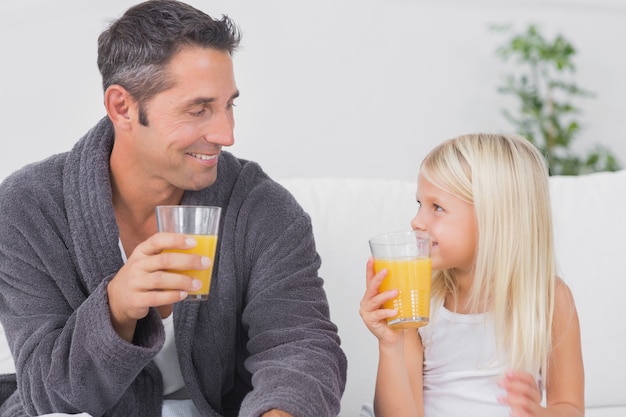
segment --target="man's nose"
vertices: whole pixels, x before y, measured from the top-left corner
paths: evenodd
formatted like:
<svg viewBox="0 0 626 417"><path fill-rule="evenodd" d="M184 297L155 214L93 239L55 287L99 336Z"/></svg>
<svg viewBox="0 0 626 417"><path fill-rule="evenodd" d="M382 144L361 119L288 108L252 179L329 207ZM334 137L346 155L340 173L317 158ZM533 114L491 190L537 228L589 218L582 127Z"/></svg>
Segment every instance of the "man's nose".
<svg viewBox="0 0 626 417"><path fill-rule="evenodd" d="M218 144L222 146L232 146L234 143L234 120L231 114L226 111L215 113L210 123L207 127L207 131L204 136L208 142Z"/></svg>

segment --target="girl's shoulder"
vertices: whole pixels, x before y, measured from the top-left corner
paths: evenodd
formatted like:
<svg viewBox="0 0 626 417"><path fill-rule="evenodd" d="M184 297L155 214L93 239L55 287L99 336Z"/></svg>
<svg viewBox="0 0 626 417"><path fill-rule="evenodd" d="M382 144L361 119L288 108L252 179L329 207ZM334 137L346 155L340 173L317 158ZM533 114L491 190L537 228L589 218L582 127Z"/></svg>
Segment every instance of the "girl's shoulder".
<svg viewBox="0 0 626 417"><path fill-rule="evenodd" d="M565 313L568 315L575 313L576 309L575 306L575 302L571 291L568 285L559 277L557 277L555 285L554 302L554 309L555 317L561 313Z"/></svg>
<svg viewBox="0 0 626 417"><path fill-rule="evenodd" d="M553 342L559 342L571 336L575 339L579 339L580 333L579 321L574 299L571 291L569 287L562 279L557 277L555 285L553 323L552 321L553 337Z"/></svg>

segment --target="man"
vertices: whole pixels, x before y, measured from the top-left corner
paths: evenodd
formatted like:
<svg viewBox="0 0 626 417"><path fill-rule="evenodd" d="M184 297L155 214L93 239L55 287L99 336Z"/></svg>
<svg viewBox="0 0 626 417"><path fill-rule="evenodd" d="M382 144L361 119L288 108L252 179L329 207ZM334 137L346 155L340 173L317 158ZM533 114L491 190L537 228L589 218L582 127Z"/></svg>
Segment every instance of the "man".
<svg viewBox="0 0 626 417"><path fill-rule="evenodd" d="M310 220L291 195L263 172L257 164L238 159L221 149L233 144L233 104L239 93L234 80L231 55L239 43L239 33L227 16L218 21L185 4L171 0L152 0L132 7L98 38L98 64L102 75L107 115L70 150L16 172L0 186L0 315L17 367L17 390L0 408L1 416L86 412L93 416L155 416L164 415L298 417L336 416L345 383L347 362L340 347L336 327L330 320ZM178 234L156 233L155 206L171 204L222 206L219 246L214 260L195 255L161 253L165 249L185 249L196 243ZM181 301L198 285L191 277L171 271L207 268L213 261L214 273L208 302Z"/></svg>

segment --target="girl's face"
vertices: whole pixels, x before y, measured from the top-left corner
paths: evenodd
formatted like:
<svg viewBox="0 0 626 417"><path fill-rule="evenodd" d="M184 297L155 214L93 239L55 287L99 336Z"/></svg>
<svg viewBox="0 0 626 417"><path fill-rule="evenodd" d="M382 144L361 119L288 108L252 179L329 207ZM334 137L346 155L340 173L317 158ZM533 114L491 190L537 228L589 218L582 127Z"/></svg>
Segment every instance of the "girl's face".
<svg viewBox="0 0 626 417"><path fill-rule="evenodd" d="M413 230L422 230L429 233L431 240L431 249L432 265L434 270L453 269L459 275L471 274L474 267L478 235L474 206L435 186L427 180L419 173L416 199L419 205L418 212L411 222Z"/></svg>

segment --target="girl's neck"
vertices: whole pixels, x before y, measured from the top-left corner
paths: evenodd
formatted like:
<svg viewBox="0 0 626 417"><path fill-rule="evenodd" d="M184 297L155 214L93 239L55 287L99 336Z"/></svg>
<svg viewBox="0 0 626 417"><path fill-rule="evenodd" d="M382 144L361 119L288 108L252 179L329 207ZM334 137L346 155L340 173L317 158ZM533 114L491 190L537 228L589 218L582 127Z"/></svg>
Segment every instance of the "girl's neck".
<svg viewBox="0 0 626 417"><path fill-rule="evenodd" d="M444 301L444 307L450 311L460 314L482 313L486 310L486 306L482 304L473 309L470 302L470 296L474 277L473 272L455 270L454 275L456 283L456 293L447 292Z"/></svg>
<svg viewBox="0 0 626 417"><path fill-rule="evenodd" d="M468 302L469 298L469 294L467 292L458 290L456 294L451 293L447 293L444 300L444 307L448 310L455 313L462 314L468 314L472 313Z"/></svg>

